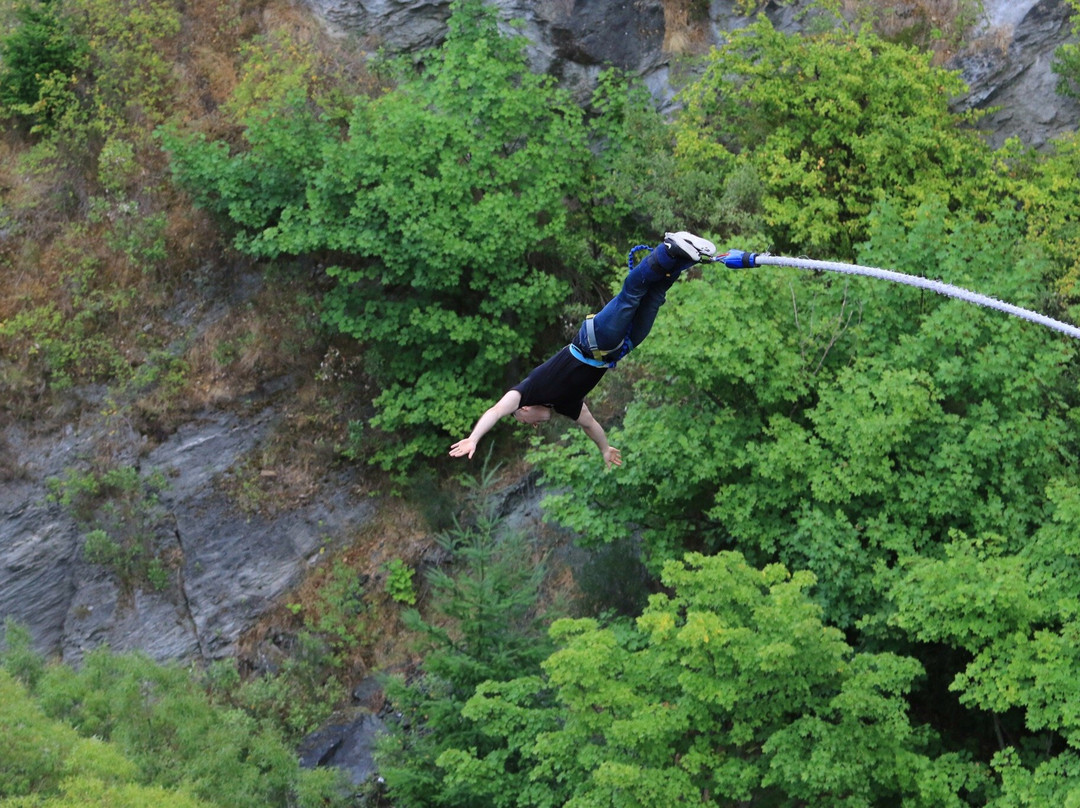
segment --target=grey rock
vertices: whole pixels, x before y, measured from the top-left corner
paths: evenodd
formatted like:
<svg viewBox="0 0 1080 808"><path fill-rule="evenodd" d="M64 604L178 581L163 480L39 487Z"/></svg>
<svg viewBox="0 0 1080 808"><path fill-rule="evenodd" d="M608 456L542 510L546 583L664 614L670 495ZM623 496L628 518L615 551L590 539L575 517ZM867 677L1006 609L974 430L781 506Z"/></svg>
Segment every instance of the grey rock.
<svg viewBox="0 0 1080 808"><path fill-rule="evenodd" d="M269 410L252 421L230 413L209 413L203 422L186 425L172 439L149 454L145 462L175 481L161 498L174 517L177 538L184 560L182 573L186 603L205 658L218 658L229 655L238 636L318 561L319 551L369 519L375 511L371 501L352 501L345 479L328 499L269 518L241 513L213 484L214 478L234 464L244 452L252 448L273 420Z"/></svg>
<svg viewBox="0 0 1080 808"><path fill-rule="evenodd" d="M305 738L299 749L300 761L305 768L314 768L318 766L331 766L342 770L353 785L361 785L371 778L376 772L373 754L377 737L386 730L385 723L375 715L365 713L351 719L328 724Z"/></svg>
<svg viewBox="0 0 1080 808"><path fill-rule="evenodd" d="M1039 148L1056 135L1075 130L1080 119L1080 102L1055 93L1058 77L1051 69L1055 50L1069 39L1071 33L1070 10L1064 0L1026 2L988 4L990 27L976 46L959 55L948 66L958 70L970 88L968 94L955 101L955 108L962 110L975 108L994 110L980 121L980 128L985 130L992 145L998 147L1009 137L1017 137L1026 145Z"/></svg>
<svg viewBox="0 0 1080 808"><path fill-rule="evenodd" d="M646 76L665 69L667 58L661 48L664 35L664 13L662 0L635 0L615 3L610 0L503 0L495 4L504 30L520 34L529 42L528 55L533 71L556 75L568 89L586 97L603 67L615 66ZM445 38L451 0L307 0L310 7L331 29L356 35L392 54L413 53L436 46Z"/></svg>
<svg viewBox="0 0 1080 808"><path fill-rule="evenodd" d="M63 516L58 506L51 506L45 501L46 491L34 482L0 485L0 620L12 617L27 625L39 650L56 652L61 646L66 618L75 589L74 569L79 535L73 522Z"/></svg>
<svg viewBox="0 0 1080 808"><path fill-rule="evenodd" d="M380 679L374 676L370 676L365 678L355 686L352 692L353 702L373 713L378 714L385 704L386 698L384 688Z"/></svg>
<svg viewBox="0 0 1080 808"><path fill-rule="evenodd" d="M728 32L746 26L751 19L741 15L735 0L711 0L707 22L693 21L692 28L704 27L706 38L685 49L676 42L685 21L666 17L662 0L494 0L497 13L506 30L519 32L526 40L531 68L554 76L581 101L588 97L602 68L614 65L640 77L663 109L670 106L675 90L672 84L672 61L684 50L699 52L723 41ZM953 103L956 109L1002 107L982 121L992 145L1000 145L1006 138L1014 135L1030 146L1040 146L1056 135L1075 128L1080 118L1080 105L1053 92L1058 77L1050 69L1054 50L1070 36L1069 9L1064 0L986 0L986 21L972 45L946 65L960 72L971 90ZM361 36L372 45L393 53L413 53L439 44L445 36L451 0L305 0L330 28ZM806 1L790 4L766 3L764 11L779 30L794 31L806 24Z"/></svg>
<svg viewBox="0 0 1080 808"><path fill-rule="evenodd" d="M106 571L81 561L75 564L77 585L70 601L63 625L63 640L60 651L64 662L77 666L87 652L104 645L118 651L139 650L160 661L197 658L200 652L197 633L189 615L174 592L146 592L139 590L126 594Z"/></svg>
<svg viewBox="0 0 1080 808"><path fill-rule="evenodd" d="M209 412L196 417L140 460L129 448L141 445L141 437L89 415L51 435L29 435L24 427L12 424L2 435L25 469L24 478L0 486L0 621L10 617L28 626L39 651L76 664L87 651L106 643L116 651L141 650L158 660L213 659L230 655L239 636L317 562L324 547L331 548L372 516L375 505L369 500L353 501L346 471L328 498L268 519L243 513L220 492L215 480L258 442L272 425L276 414L270 408L251 417L231 412ZM47 479L62 475L67 467L79 467L107 436L119 456L137 464L143 474L163 473L170 485L160 496L162 518L156 547L179 560L164 591L124 591L109 571L82 560L83 530L59 505L48 500Z"/></svg>

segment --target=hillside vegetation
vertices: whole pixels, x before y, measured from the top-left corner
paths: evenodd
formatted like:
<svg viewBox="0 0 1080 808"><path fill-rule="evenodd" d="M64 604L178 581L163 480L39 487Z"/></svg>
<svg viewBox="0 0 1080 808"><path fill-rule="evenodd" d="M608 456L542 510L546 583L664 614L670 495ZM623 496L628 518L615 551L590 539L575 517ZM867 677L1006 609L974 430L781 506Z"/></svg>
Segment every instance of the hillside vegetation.
<svg viewBox="0 0 1080 808"><path fill-rule="evenodd" d="M859 262L937 278L1078 323L1080 148L1072 135L1035 154L1015 142L990 150L974 116L949 111L960 79L936 66L932 37L884 17L852 18L834 1L805 35L781 34L763 17L703 57L674 117L659 116L645 88L611 71L584 108L549 78L530 73L519 42L502 34L480 0L455 1L445 44L412 60L366 59L355 41L328 39L302 12L273 2L4 0L0 106L7 121L0 178L0 419L64 418L80 388L104 389L108 406L152 437L168 434L192 409L229 405L266 380L289 376L290 426L265 451L293 471L336 462L363 464L399 490L453 490L440 543L447 569L421 573L398 559L376 599L343 558L325 566L304 598L288 605L299 627L293 654L274 675L245 680L230 662L190 672L101 649L78 671L36 659L19 627L8 625L0 676L0 806L171 804L526 806L1022 806L1080 805L1080 645L1079 346L1034 324L875 280L714 267L695 270L673 288L652 336L589 401L627 462L609 474L584 435L552 423L529 446L528 463L542 474L548 515L590 552L576 603L555 607L535 536L506 536L484 475L471 487L445 482L461 470L442 456L493 399L556 346L621 280L626 248L686 228L727 247ZM345 697L350 656L362 653L391 602L424 654L409 676L386 683L395 720L378 753L383 782L352 795L327 772L301 773L288 748ZM106 446L91 467L53 485L71 507L119 500L153 481L129 481ZM154 584L153 548L134 545L108 522L88 533L88 546L136 587ZM208 306L239 277L260 271L261 293L206 330L178 313L178 300ZM233 493L241 507L288 507L288 488L242 476ZM504 426L488 437L495 459L519 454L528 441ZM1076 49L1058 57L1064 91L1076 87ZM0 473L21 473L0 442Z"/></svg>

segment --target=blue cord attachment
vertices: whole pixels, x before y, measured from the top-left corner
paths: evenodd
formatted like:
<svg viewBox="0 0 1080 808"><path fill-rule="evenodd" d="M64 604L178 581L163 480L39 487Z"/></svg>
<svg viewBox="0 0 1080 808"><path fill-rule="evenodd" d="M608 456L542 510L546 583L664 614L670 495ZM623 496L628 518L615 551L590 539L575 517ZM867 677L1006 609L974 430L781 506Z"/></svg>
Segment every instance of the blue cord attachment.
<svg viewBox="0 0 1080 808"><path fill-rule="evenodd" d="M640 261L650 253L651 253L653 248L646 245L638 245L631 248L627 257L628 270L632 271ZM643 258L637 258L637 254L644 252Z"/></svg>
<svg viewBox="0 0 1080 808"><path fill-rule="evenodd" d="M729 268L750 268L758 266L756 262L757 254L745 252L737 249L731 249L728 252L716 257L713 261L721 261Z"/></svg>

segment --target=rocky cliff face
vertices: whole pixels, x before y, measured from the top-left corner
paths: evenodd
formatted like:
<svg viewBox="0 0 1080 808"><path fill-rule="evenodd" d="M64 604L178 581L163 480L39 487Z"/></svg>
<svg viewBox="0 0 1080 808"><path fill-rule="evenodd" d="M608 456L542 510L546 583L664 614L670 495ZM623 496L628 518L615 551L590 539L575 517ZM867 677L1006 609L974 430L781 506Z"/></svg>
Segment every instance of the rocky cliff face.
<svg viewBox="0 0 1080 808"><path fill-rule="evenodd" d="M49 499L46 481L83 464L109 430L111 443L120 440L137 452L144 439L134 433L117 435L115 424L106 423L91 406L79 420L55 432L35 435L19 424L4 431L11 449L24 459L20 477L0 487L0 615L28 625L40 651L76 663L87 650L106 643L115 650L141 649L157 659L219 658L231 654L239 635L300 579L330 541L353 533L375 510L370 500L351 496L347 479L328 487L335 495L268 520L242 511L223 494L214 481L260 440L277 415L271 406L251 413L207 412L197 416L158 447L132 459L143 473L159 472L169 483L159 497L164 535L157 536L158 553L169 557L169 584L159 590L144 585L127 591L110 570L83 560L84 531L68 511Z"/></svg>
<svg viewBox="0 0 1080 808"><path fill-rule="evenodd" d="M581 97L586 97L601 69L612 65L639 75L662 104L671 98L670 68L679 55L700 53L722 40L726 32L746 25L749 19L738 14L735 0L712 0L706 20L689 20L680 3L657 0L494 0L503 21L518 20L519 31L528 41L532 68L556 76ZM995 147L1012 135L1037 148L1059 133L1075 129L1080 117L1080 105L1053 92L1057 78L1050 68L1054 50L1070 35L1069 8L1064 0L985 0L986 20L973 34L968 48L946 66L959 70L970 86L969 94L954 101L957 109L1001 107L983 122ZM306 0L310 7L332 28L362 36L392 52L413 52L439 43L443 34L451 0ZM796 30L802 2L788 7L769 2L764 10L780 30Z"/></svg>
<svg viewBox="0 0 1080 808"><path fill-rule="evenodd" d="M104 389L90 387L73 390L61 404L63 412L52 411L38 420L0 424L0 624L9 617L29 627L39 651L76 664L89 649L105 644L118 651L139 649L159 660L214 659L231 655L241 634L302 579L324 550L331 550L369 520L376 509L371 498L355 497L348 470L326 483L319 499L269 517L244 511L225 493L224 476L267 436L281 417L274 393L291 383L286 378L223 409L199 412L156 445L115 411ZM164 560L167 582L124 584L113 569L85 561L85 540L90 528L51 495L49 482L101 465L104 457L111 468L136 468L141 477L164 481L145 515L129 511L114 521L118 530L147 516L145 528L153 531L154 555ZM222 305L184 325L196 331L228 311ZM256 288L260 278L253 274L248 285Z"/></svg>
<svg viewBox="0 0 1080 808"><path fill-rule="evenodd" d="M991 143L998 147L1009 137L1015 136L1028 146L1041 147L1056 135L1076 130L1080 117L1080 103L1055 93L1058 76L1051 71L1054 51L1071 37L1070 9L1064 0L995 0L986 4L988 20L979 39L949 63L949 67L959 70L970 88L969 94L955 103L958 108L995 109L982 122Z"/></svg>

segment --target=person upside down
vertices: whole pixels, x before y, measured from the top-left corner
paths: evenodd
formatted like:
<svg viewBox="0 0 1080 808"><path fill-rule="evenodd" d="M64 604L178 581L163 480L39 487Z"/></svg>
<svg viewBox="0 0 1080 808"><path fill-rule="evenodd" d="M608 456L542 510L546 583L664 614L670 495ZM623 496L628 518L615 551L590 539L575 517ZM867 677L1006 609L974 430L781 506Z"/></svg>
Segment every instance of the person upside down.
<svg viewBox="0 0 1080 808"><path fill-rule="evenodd" d="M622 466L620 450L609 445L604 429L590 412L584 400L608 370L648 336L668 290L684 270L715 255L716 249L712 243L690 232L666 233L664 240L630 270L619 293L596 315L585 319L572 342L534 370L522 381L509 390L479 418L470 435L452 445L449 454L453 457L473 457L480 439L503 417L511 414L522 424L537 424L548 421L554 412L574 420L597 446L607 467Z"/></svg>

